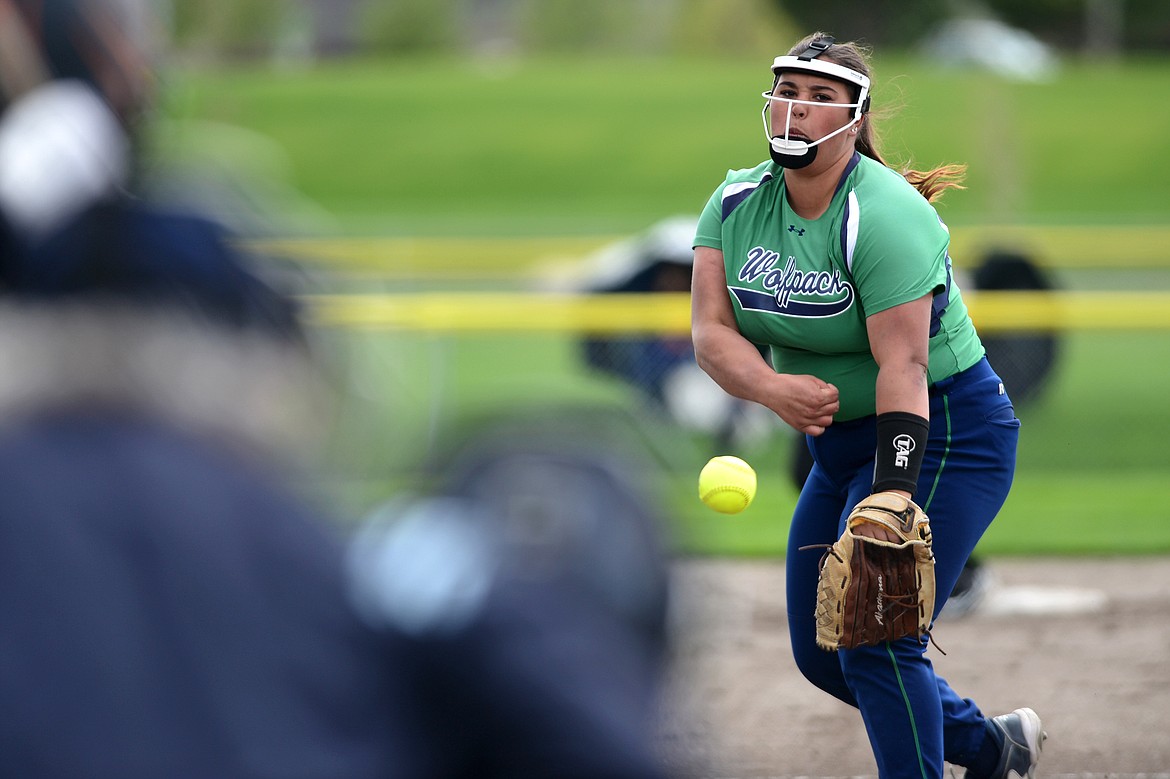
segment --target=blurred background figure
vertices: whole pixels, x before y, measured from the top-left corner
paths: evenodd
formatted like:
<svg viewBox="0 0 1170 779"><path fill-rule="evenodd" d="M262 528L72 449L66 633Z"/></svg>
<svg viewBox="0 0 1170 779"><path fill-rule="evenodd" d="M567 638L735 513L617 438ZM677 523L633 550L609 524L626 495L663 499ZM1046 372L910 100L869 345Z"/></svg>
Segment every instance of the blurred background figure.
<svg viewBox="0 0 1170 779"><path fill-rule="evenodd" d="M1012 394L1013 402L1017 407L1037 401L1046 389L1059 360L1060 346L1057 335L1053 332L1005 332L990 334L983 339L989 358L996 361L1002 378ZM1054 291L1057 285L1045 270L1032 258L1021 251L1001 248L987 252L970 276L974 289L985 291Z"/></svg>
<svg viewBox="0 0 1170 779"><path fill-rule="evenodd" d="M989 360L994 363L1017 409L1036 401L1046 387L1057 362L1060 347L1055 333L1024 333L1008 332L985 334L982 339ZM975 290L998 291L1046 291L1054 289L1054 283L1033 259L1018 251L999 249L987 253L970 276L971 285ZM957 620L979 609L998 582L994 571L980 556L972 555L966 563L940 617Z"/></svg>
<svg viewBox="0 0 1170 779"><path fill-rule="evenodd" d="M693 228L693 220L681 217L656 223L642 234L604 248L586 261L589 265L583 285L587 291L595 293L689 293L692 261L687 228ZM582 343L588 364L626 380L653 401L666 407L667 387L673 372L695 362L689 336L684 335L634 340L591 338Z"/></svg>
<svg viewBox="0 0 1170 779"><path fill-rule="evenodd" d="M630 337L589 337L581 343L587 366L622 379L636 389L652 408L686 430L710 435L712 454L729 453L749 441L761 440L776 427L762 409L728 395L697 366L689 333L676 336ZM661 220L637 235L604 248L585 260L579 287L587 292L604 294L671 293L690 294L695 217L679 216Z"/></svg>
<svg viewBox="0 0 1170 779"><path fill-rule="evenodd" d="M0 115L0 617L0 775L48 777L414 777L569 776L660 777L645 731L664 640L665 581L647 512L602 461L547 452L466 460L449 483L459 511L419 509L441 528L458 525L485 542L464 555L424 557L444 535L419 520L396 529L423 527L420 545L382 520L351 539L307 487L328 404L314 346L294 298L215 221L151 201L138 188L136 145L152 98L154 79L148 9L113 0L0 0L2 111ZM538 534L515 546L515 520L527 520Z"/></svg>

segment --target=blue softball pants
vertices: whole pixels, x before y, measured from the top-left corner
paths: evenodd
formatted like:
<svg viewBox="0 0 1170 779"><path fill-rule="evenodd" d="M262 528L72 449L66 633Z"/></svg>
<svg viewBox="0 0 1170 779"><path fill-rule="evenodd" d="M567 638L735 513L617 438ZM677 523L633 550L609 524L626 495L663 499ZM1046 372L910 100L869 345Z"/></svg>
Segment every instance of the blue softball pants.
<svg viewBox="0 0 1170 779"><path fill-rule="evenodd" d="M801 546L832 544L841 534L850 509L871 492L876 435L875 416L830 425L821 436L807 438L815 461L796 506L788 539L786 585L790 637L797 668L816 686L860 710L882 779L901 777L932 779L942 776L945 762L965 767L976 757L986 731L984 715L972 700L961 698L935 671L926 655L927 643L911 637L875 646L828 653L815 645L815 604L821 549L800 551ZM937 598L934 617L938 615L975 546L1003 504L1012 484L1020 423L998 377L984 357L977 365L935 384L930 390L930 434L914 499L930 517L936 563Z"/></svg>

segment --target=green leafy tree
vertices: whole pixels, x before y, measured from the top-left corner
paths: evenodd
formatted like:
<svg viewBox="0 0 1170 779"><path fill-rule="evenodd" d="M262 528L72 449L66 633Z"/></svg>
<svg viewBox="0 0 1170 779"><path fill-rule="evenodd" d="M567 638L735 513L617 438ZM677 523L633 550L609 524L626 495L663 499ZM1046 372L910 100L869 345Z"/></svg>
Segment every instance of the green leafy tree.
<svg viewBox="0 0 1170 779"><path fill-rule="evenodd" d="M287 4L281 0L174 0L171 12L174 42L181 49L217 58L228 57L249 57L268 53L282 26Z"/></svg>
<svg viewBox="0 0 1170 779"><path fill-rule="evenodd" d="M814 3L799 3L788 0L775 0L776 5L809 31L820 30L834 35L839 39L864 40L878 46L915 44L933 27L950 16L965 13L989 12L1011 25L1027 30L1048 43L1072 51L1084 49L1092 41L1100 38L1102 24L1118 28L1108 33L1116 38L1116 45L1129 52L1170 49L1170 3L1165 0L994 0L941 2L937 0L820 0Z"/></svg>
<svg viewBox="0 0 1170 779"><path fill-rule="evenodd" d="M814 2L792 2L788 0L779 0L778 5L807 33L819 31L831 34L839 40L858 40L877 46L905 46L916 42L932 27L948 16L948 4L934 0L818 0Z"/></svg>
<svg viewBox="0 0 1170 779"><path fill-rule="evenodd" d="M389 3L379 2L367 3L359 26L358 41L365 50L395 53L449 51L459 44L458 23L459 0L397 0Z"/></svg>
<svg viewBox="0 0 1170 779"><path fill-rule="evenodd" d="M1093 36L1095 25L1101 24L1102 19L1116 18L1118 24L1117 43L1125 50L1154 50L1170 48L1170 2L1161 0L985 0L988 6L1008 23L1027 29L1046 41L1070 50L1082 49Z"/></svg>

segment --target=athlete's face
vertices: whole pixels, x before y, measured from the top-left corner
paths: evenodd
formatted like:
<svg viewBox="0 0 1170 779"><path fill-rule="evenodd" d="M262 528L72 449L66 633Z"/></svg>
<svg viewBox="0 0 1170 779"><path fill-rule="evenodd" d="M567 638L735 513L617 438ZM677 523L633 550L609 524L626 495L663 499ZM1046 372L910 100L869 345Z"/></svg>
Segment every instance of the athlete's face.
<svg viewBox="0 0 1170 779"><path fill-rule="evenodd" d="M783 72L772 94L777 97L808 102L790 103L780 100L770 101L771 133L783 136L787 127L788 139L814 142L841 128L852 120L854 108L848 106L853 100L852 92L846 84L818 74L793 72ZM836 157L845 151L852 152L856 135L847 131L826 140L819 155L826 157Z"/></svg>

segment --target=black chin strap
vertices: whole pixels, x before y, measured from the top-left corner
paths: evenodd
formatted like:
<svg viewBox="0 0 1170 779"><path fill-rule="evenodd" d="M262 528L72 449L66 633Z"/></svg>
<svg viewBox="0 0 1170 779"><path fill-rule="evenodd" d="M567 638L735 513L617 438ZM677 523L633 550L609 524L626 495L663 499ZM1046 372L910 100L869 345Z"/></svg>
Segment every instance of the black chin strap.
<svg viewBox="0 0 1170 779"><path fill-rule="evenodd" d="M811 165L817 156L818 146L811 146L803 154L797 155L780 153L770 146L770 154L771 158L774 162L782 167L790 169L800 169Z"/></svg>

